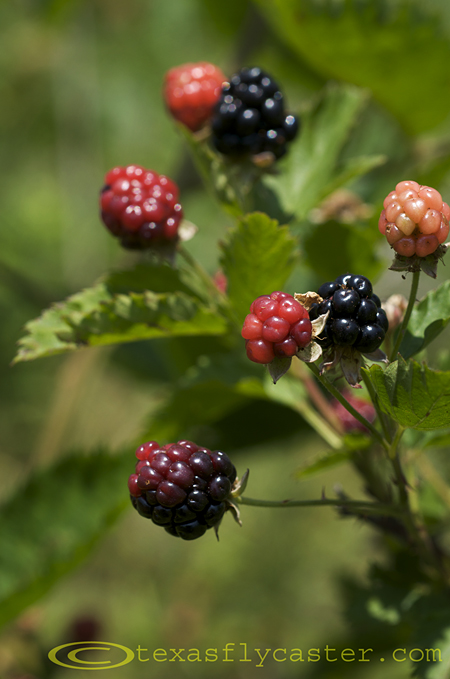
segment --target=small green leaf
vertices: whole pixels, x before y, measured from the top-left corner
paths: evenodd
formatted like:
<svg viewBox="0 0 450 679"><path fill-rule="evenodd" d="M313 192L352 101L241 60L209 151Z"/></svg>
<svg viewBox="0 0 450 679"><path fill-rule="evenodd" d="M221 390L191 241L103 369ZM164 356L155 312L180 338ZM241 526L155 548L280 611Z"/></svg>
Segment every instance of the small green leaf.
<svg viewBox="0 0 450 679"><path fill-rule="evenodd" d="M445 328L450 320L450 280L447 280L436 289L429 292L416 306L413 310L408 326L408 328L399 350L401 354L404 358L408 358L416 354L426 348Z"/></svg>
<svg viewBox="0 0 450 679"><path fill-rule="evenodd" d="M131 453L117 455L113 457L103 452L97 452L90 455L78 455L65 459L54 466L38 473L5 504L0 509L0 533L2 537L2 548L0 558L0 625L5 624L42 596L64 575L80 563L89 553L98 540L129 504L129 496L127 490L127 477L133 470L133 457Z"/></svg>
<svg viewBox="0 0 450 679"><path fill-rule="evenodd" d="M287 227L280 227L276 221L271 219L263 213L253 213L240 220L237 225L230 231L227 243L222 246L222 254L221 263L228 281L228 296L237 314L238 321L242 322L249 311L250 304L260 295L269 294L276 290L282 289L292 270L295 263L296 240L291 236Z"/></svg>
<svg viewBox="0 0 450 679"><path fill-rule="evenodd" d="M378 395L380 406L387 413L399 424L406 427L424 431L448 427L450 423L450 372L440 372L431 370L426 366L411 360L407 362L400 357L398 361L391 363L384 371L379 365L372 365L370 369L365 371L369 376Z"/></svg>
<svg viewBox="0 0 450 679"><path fill-rule="evenodd" d="M328 451L319 455L308 461L298 469L295 473L296 478L301 479L308 477L320 472L339 466L347 461L351 460L353 453L362 450L367 449L371 444L371 439L366 436L358 434L359 435L346 435L343 439L343 446L336 450Z"/></svg>
<svg viewBox="0 0 450 679"><path fill-rule="evenodd" d="M339 156L352 128L355 124L368 96L366 91L351 86L331 84L327 87L315 107L302 115L302 129L297 139L290 145L289 152L282 162L283 172L278 175L264 177L264 183L272 188L278 196L283 210L300 221L306 218L311 209L318 205L330 192L338 188L356 176L371 169L382 162L381 157L350 159L344 169L337 167Z"/></svg>
<svg viewBox="0 0 450 679"><path fill-rule="evenodd" d="M307 257L306 262L312 268L319 278L326 280L333 280L344 271L361 272L370 279L376 279L385 265L377 256L376 252L375 243L378 238L378 231L355 224L345 224L334 221L330 221L312 227L302 244ZM339 257L335 256L338 251Z"/></svg>
<svg viewBox="0 0 450 679"><path fill-rule="evenodd" d="M219 335L226 331L226 321L216 310L204 304L198 294L185 284L182 279L183 272L177 272L165 265L157 266L140 266L130 271L116 272L107 277L105 281L74 295L44 311L40 317L27 323L25 327L27 333L19 342L19 350L13 362L31 360L87 346L114 344L168 336Z"/></svg>

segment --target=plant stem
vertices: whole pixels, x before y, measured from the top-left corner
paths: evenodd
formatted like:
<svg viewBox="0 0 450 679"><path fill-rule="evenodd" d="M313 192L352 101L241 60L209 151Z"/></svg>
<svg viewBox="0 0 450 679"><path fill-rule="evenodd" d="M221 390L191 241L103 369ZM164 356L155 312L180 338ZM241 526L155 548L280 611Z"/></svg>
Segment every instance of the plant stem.
<svg viewBox="0 0 450 679"><path fill-rule="evenodd" d="M291 371L303 384L312 402L324 418L331 426L335 430L341 435L344 433L344 428L339 418L331 407L330 403L325 397L315 381L305 369L303 362L297 361L291 365Z"/></svg>
<svg viewBox="0 0 450 679"><path fill-rule="evenodd" d="M407 308L393 348L390 357L391 362L396 358L403 339L405 335L411 314L416 300L420 276L420 271L418 271L413 273L413 277L411 285L410 294Z"/></svg>
<svg viewBox="0 0 450 679"><path fill-rule="evenodd" d="M387 450L389 449L389 445L377 429L352 406L339 391L338 389L331 384L325 376L321 375L317 366L313 363L308 363L307 365L317 378L330 393L335 398L345 407L347 411L369 430L377 441Z"/></svg>
<svg viewBox="0 0 450 679"><path fill-rule="evenodd" d="M362 371L363 381L368 391L375 409L379 418L385 437L387 441L391 441L392 437L386 422L386 416L382 411L379 405L379 400L376 392L371 381L369 376L366 374L364 368Z"/></svg>
<svg viewBox="0 0 450 679"><path fill-rule="evenodd" d="M185 261L203 283L213 299L221 305L227 305L227 298L215 285L211 277L199 262L190 254L186 248L179 244L177 249L179 253Z"/></svg>
<svg viewBox="0 0 450 679"><path fill-rule="evenodd" d="M254 499L241 496L233 499L234 502L246 505L270 508L301 507L320 507L331 506L358 509L364 512L398 517L402 515L402 510L393 506L375 502L354 500L334 499L312 500L291 500L275 501Z"/></svg>

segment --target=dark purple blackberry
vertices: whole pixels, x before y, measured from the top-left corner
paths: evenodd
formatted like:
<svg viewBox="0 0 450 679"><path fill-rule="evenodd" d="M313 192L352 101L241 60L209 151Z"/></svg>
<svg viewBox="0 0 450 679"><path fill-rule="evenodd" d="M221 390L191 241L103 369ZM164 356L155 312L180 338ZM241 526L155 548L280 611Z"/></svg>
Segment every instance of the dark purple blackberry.
<svg viewBox="0 0 450 679"><path fill-rule="evenodd" d="M299 127L298 117L285 112L283 95L275 81L265 72L257 67L253 68L244 68L232 76L229 82L223 83L221 96L215 107L211 123L213 144L220 153L238 157L250 154L254 155L270 151L278 159L286 153L286 145L296 137Z"/></svg>
<svg viewBox="0 0 450 679"><path fill-rule="evenodd" d="M389 326L387 318L377 295L373 294L371 282L364 276L347 273L340 276L334 281L323 283L317 293L323 298L322 302L313 304L310 309L310 320L315 320L318 316L330 312L326 325L317 341L325 349L333 345L341 347L353 347L360 352L369 354L377 350L383 341Z"/></svg>
<svg viewBox="0 0 450 679"><path fill-rule="evenodd" d="M128 485L132 504L139 514L152 520L154 524L164 527L170 534L186 540L192 540L202 536L211 527L217 528L228 506L227 501L230 496L232 485L236 478L236 469L226 454L220 451L212 452L189 441L182 440L174 444L169 444L161 447L154 441L141 445L136 452L138 460L135 473L129 477Z"/></svg>

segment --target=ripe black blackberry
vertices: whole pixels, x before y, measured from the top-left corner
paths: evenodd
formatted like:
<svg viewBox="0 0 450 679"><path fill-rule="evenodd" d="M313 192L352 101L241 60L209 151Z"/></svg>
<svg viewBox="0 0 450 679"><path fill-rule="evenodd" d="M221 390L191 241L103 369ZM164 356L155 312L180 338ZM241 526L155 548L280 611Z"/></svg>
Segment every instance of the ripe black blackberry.
<svg viewBox="0 0 450 679"><path fill-rule="evenodd" d="M242 69L227 82L223 84L221 96L215 107L215 111L211 123L213 134L212 141L217 150L226 155L242 156L259 154L263 152L271 152L278 159L286 153L286 143L295 138L299 128L299 122L296 116L285 113L283 95L278 85L269 74L257 67Z"/></svg>
<svg viewBox="0 0 450 679"><path fill-rule="evenodd" d="M228 506L227 502L236 476L236 469L226 454L218 451L213 452L184 439L176 443L161 446L155 441L148 442L139 447L136 452L137 459L136 472L129 477L128 486L132 503L136 510L143 516L150 519L157 525L163 526L168 533L186 540L192 540L200 537L211 527L217 528Z"/></svg>
<svg viewBox="0 0 450 679"><path fill-rule="evenodd" d="M318 316L330 312L322 336L316 340L324 350L333 346L342 347L352 347L361 353L370 354L376 351L383 341L389 326L386 314L381 307L380 299L373 292L371 282L365 277L360 275L346 274L338 277L335 281L322 284L318 290L318 294L323 298L322 302L313 304L310 309L309 314L311 320L315 320Z"/></svg>

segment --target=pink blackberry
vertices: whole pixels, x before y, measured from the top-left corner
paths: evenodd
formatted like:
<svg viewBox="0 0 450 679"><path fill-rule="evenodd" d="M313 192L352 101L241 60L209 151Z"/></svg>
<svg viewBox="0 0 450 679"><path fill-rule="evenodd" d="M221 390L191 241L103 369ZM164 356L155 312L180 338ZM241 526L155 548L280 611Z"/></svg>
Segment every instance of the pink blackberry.
<svg viewBox="0 0 450 679"><path fill-rule="evenodd" d="M227 502L236 476L235 467L225 453L218 451L213 451L186 440L181 440L176 443L161 446L155 441L146 442L136 450L137 463L135 473L129 477L128 486L132 503L139 514L164 527L170 534L186 540L192 540L200 537L211 527L217 528L228 506Z"/></svg>
<svg viewBox="0 0 450 679"><path fill-rule="evenodd" d="M214 107L220 96L222 84L226 79L221 70L213 64L205 62L189 63L170 69L165 76L164 89L164 98L167 106L172 116L192 131L195 132L202 128L212 115Z"/></svg>
<svg viewBox="0 0 450 679"><path fill-rule="evenodd" d="M246 316L241 334L246 341L246 349L248 358L255 363L270 364L276 357L291 357L310 343L312 334L312 326L306 309L288 293L277 291L270 294L258 297L251 305L250 314Z"/></svg>
<svg viewBox="0 0 450 679"><path fill-rule="evenodd" d="M115 236L119 238L122 245L127 248L138 249L152 248L162 243L175 243L178 237L178 228L183 215L182 208L178 201L178 188L174 182L167 177L137 165L130 165L125 167L115 167L106 174L100 197L101 217L108 230Z"/></svg>
<svg viewBox="0 0 450 679"><path fill-rule="evenodd" d="M414 181L402 181L396 185L395 190L390 192L384 201L384 208L381 213L378 226L381 233L385 235L388 242L398 255L408 258L415 257L424 258L434 253L446 239L449 233L450 206L443 201L439 192L431 187L420 185Z"/></svg>

